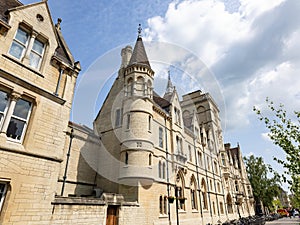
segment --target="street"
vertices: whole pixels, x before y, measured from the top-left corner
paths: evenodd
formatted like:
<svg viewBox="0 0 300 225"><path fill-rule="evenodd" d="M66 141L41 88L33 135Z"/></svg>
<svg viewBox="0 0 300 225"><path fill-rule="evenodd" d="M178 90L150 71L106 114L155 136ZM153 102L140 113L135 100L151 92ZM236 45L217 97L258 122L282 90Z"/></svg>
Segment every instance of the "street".
<svg viewBox="0 0 300 225"><path fill-rule="evenodd" d="M286 217L288 218L284 217L286 218L282 218L278 220L271 221L267 221L266 224L285 225L283 224L295 225L299 225L300 223L300 218L296 217L298 218L292 218Z"/></svg>

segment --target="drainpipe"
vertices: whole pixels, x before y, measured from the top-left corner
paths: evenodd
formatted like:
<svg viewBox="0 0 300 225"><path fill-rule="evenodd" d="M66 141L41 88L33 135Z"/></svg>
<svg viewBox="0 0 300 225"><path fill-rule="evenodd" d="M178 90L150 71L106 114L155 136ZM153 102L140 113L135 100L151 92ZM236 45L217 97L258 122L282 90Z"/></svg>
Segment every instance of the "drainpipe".
<svg viewBox="0 0 300 225"><path fill-rule="evenodd" d="M67 156L65 169L63 178L63 182L61 192L61 196L63 196L65 185L67 177L68 163L69 165L70 154L72 143L72 141L74 137L73 133L74 131L72 127L70 135L70 139L68 151Z"/></svg>
<svg viewBox="0 0 300 225"><path fill-rule="evenodd" d="M166 118L165 119L165 135L166 151L166 168L167 172L166 170L167 178L167 195L170 196L170 192L169 175L169 162L168 157L169 159L168 154L169 156L168 149L167 133L167 129ZM168 200L168 216L169 224L171 225L170 210L170 204Z"/></svg>

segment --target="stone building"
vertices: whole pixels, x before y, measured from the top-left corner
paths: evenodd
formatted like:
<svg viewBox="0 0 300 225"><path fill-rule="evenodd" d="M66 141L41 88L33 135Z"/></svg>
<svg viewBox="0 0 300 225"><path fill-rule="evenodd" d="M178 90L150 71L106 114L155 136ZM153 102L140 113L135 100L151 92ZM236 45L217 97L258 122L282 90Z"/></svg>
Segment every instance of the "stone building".
<svg viewBox="0 0 300 225"><path fill-rule="evenodd" d="M61 34L61 19L54 25L46 1L25 5L16 0L0 0L0 173L0 224L104 224L108 225L155 224L218 224L225 221L254 214L251 187L246 175L240 148L231 148L229 144L224 145L218 107L210 94L197 91L185 95L180 99L169 75L168 82L164 96L159 96L154 90L153 85L155 76L145 50L142 38L139 34L134 48L127 46L121 52L121 67L105 101L95 120L93 129L69 121L76 79L80 70L80 63L75 61Z"/></svg>

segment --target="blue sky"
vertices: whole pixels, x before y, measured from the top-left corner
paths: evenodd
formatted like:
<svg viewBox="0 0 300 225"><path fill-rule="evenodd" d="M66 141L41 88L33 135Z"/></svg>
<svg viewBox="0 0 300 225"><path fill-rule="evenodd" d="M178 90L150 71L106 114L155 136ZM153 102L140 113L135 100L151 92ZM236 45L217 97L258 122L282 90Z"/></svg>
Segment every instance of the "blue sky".
<svg viewBox="0 0 300 225"><path fill-rule="evenodd" d="M134 0L130 1L104 0L73 1L69 0L63 0L59 1L49 0L48 3L55 23L58 17L62 18L62 32L76 60L81 61L82 71L79 78L74 103L72 118L75 122L91 126L100 104L120 65L120 49L129 44L133 45L136 39L138 23L142 24L143 30L142 34L151 64L155 71L156 90L161 94L166 84L167 70L171 70L172 79L178 91L183 94L189 91L199 89L210 92L220 106L225 142L231 142L234 147L239 142L244 156L251 154L264 157L265 161L281 172L281 168L272 160L272 155L283 156L283 152L275 148L267 136L266 130L252 110L254 105L260 107L264 112L265 106L265 98L268 97L278 104L283 103L288 111L299 110L300 102L300 55L299 51L300 47L300 1L292 0L161 0ZM151 43L162 43L165 50L159 53ZM31 0L22 0L24 4L35 2ZM206 76L200 71L205 71Z"/></svg>

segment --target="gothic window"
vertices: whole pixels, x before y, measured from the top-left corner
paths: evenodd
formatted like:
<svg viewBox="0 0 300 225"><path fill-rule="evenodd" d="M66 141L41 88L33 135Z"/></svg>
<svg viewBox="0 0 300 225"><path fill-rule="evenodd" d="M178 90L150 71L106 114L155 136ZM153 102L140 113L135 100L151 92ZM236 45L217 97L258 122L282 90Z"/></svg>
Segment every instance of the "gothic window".
<svg viewBox="0 0 300 225"><path fill-rule="evenodd" d="M208 156L207 157L207 169L210 170L211 170L210 164L210 160Z"/></svg>
<svg viewBox="0 0 300 225"><path fill-rule="evenodd" d="M166 214L167 214L167 205L168 207L167 197L160 196L159 199L159 212L161 215Z"/></svg>
<svg viewBox="0 0 300 225"><path fill-rule="evenodd" d="M145 88L144 83L144 78L140 76L140 77L137 78L136 88L137 94L137 95L142 96L144 95Z"/></svg>
<svg viewBox="0 0 300 225"><path fill-rule="evenodd" d="M220 183L218 181L217 185L217 189L219 193L221 192Z"/></svg>
<svg viewBox="0 0 300 225"><path fill-rule="evenodd" d="M198 162L200 167L204 166L203 165L203 164L202 161L203 163L202 157L202 153L198 151Z"/></svg>
<svg viewBox="0 0 300 225"><path fill-rule="evenodd" d="M228 194L226 199L227 201L227 207L228 213L232 214L233 212L233 206L232 199L230 195L231 194Z"/></svg>
<svg viewBox="0 0 300 225"><path fill-rule="evenodd" d="M12 94L10 95L5 92L0 90L0 125L2 131L6 132L6 136L10 139L13 139L20 142L23 140L28 123L32 108L32 103L29 101L20 97L19 95Z"/></svg>
<svg viewBox="0 0 300 225"><path fill-rule="evenodd" d="M133 78L129 78L127 81L127 91L126 89L127 96L133 96L134 85Z"/></svg>
<svg viewBox="0 0 300 225"><path fill-rule="evenodd" d="M203 205L203 209L208 209L207 193L206 183L205 182L204 177L201 182L201 190Z"/></svg>
<svg viewBox="0 0 300 225"><path fill-rule="evenodd" d="M181 124L180 114L180 110L175 107L174 107L175 121L176 124L180 126Z"/></svg>
<svg viewBox="0 0 300 225"><path fill-rule="evenodd" d="M163 128L161 127L159 127L159 147L162 148L163 148Z"/></svg>
<svg viewBox="0 0 300 225"><path fill-rule="evenodd" d="M194 175L191 179L190 185L191 199L191 203L192 209L197 209L197 196L196 192L197 193L196 189L197 185L196 187L196 181L194 177Z"/></svg>
<svg viewBox="0 0 300 225"><path fill-rule="evenodd" d="M1 212L4 202L7 191L8 185L7 183L2 183L1 181L0 186L0 212Z"/></svg>
<svg viewBox="0 0 300 225"><path fill-rule="evenodd" d="M44 52L45 47L45 43L38 39L36 34L34 32L30 34L30 32L20 27L19 27L11 45L9 52L9 54L21 61L23 60L24 56L29 56L29 65L35 69L39 69L40 67Z"/></svg>
<svg viewBox="0 0 300 225"><path fill-rule="evenodd" d="M184 198L184 187L185 187L184 183L184 179L182 173L178 172L180 173L177 173L176 180L176 190L174 191L178 191L177 192L175 196L177 196L179 198ZM185 208L185 202L179 202L178 207L178 209L180 209L184 210Z"/></svg>
<svg viewBox="0 0 300 225"><path fill-rule="evenodd" d="M145 94L149 97L152 97L152 84L150 80L148 80L147 85L147 91L146 89L147 94Z"/></svg>

